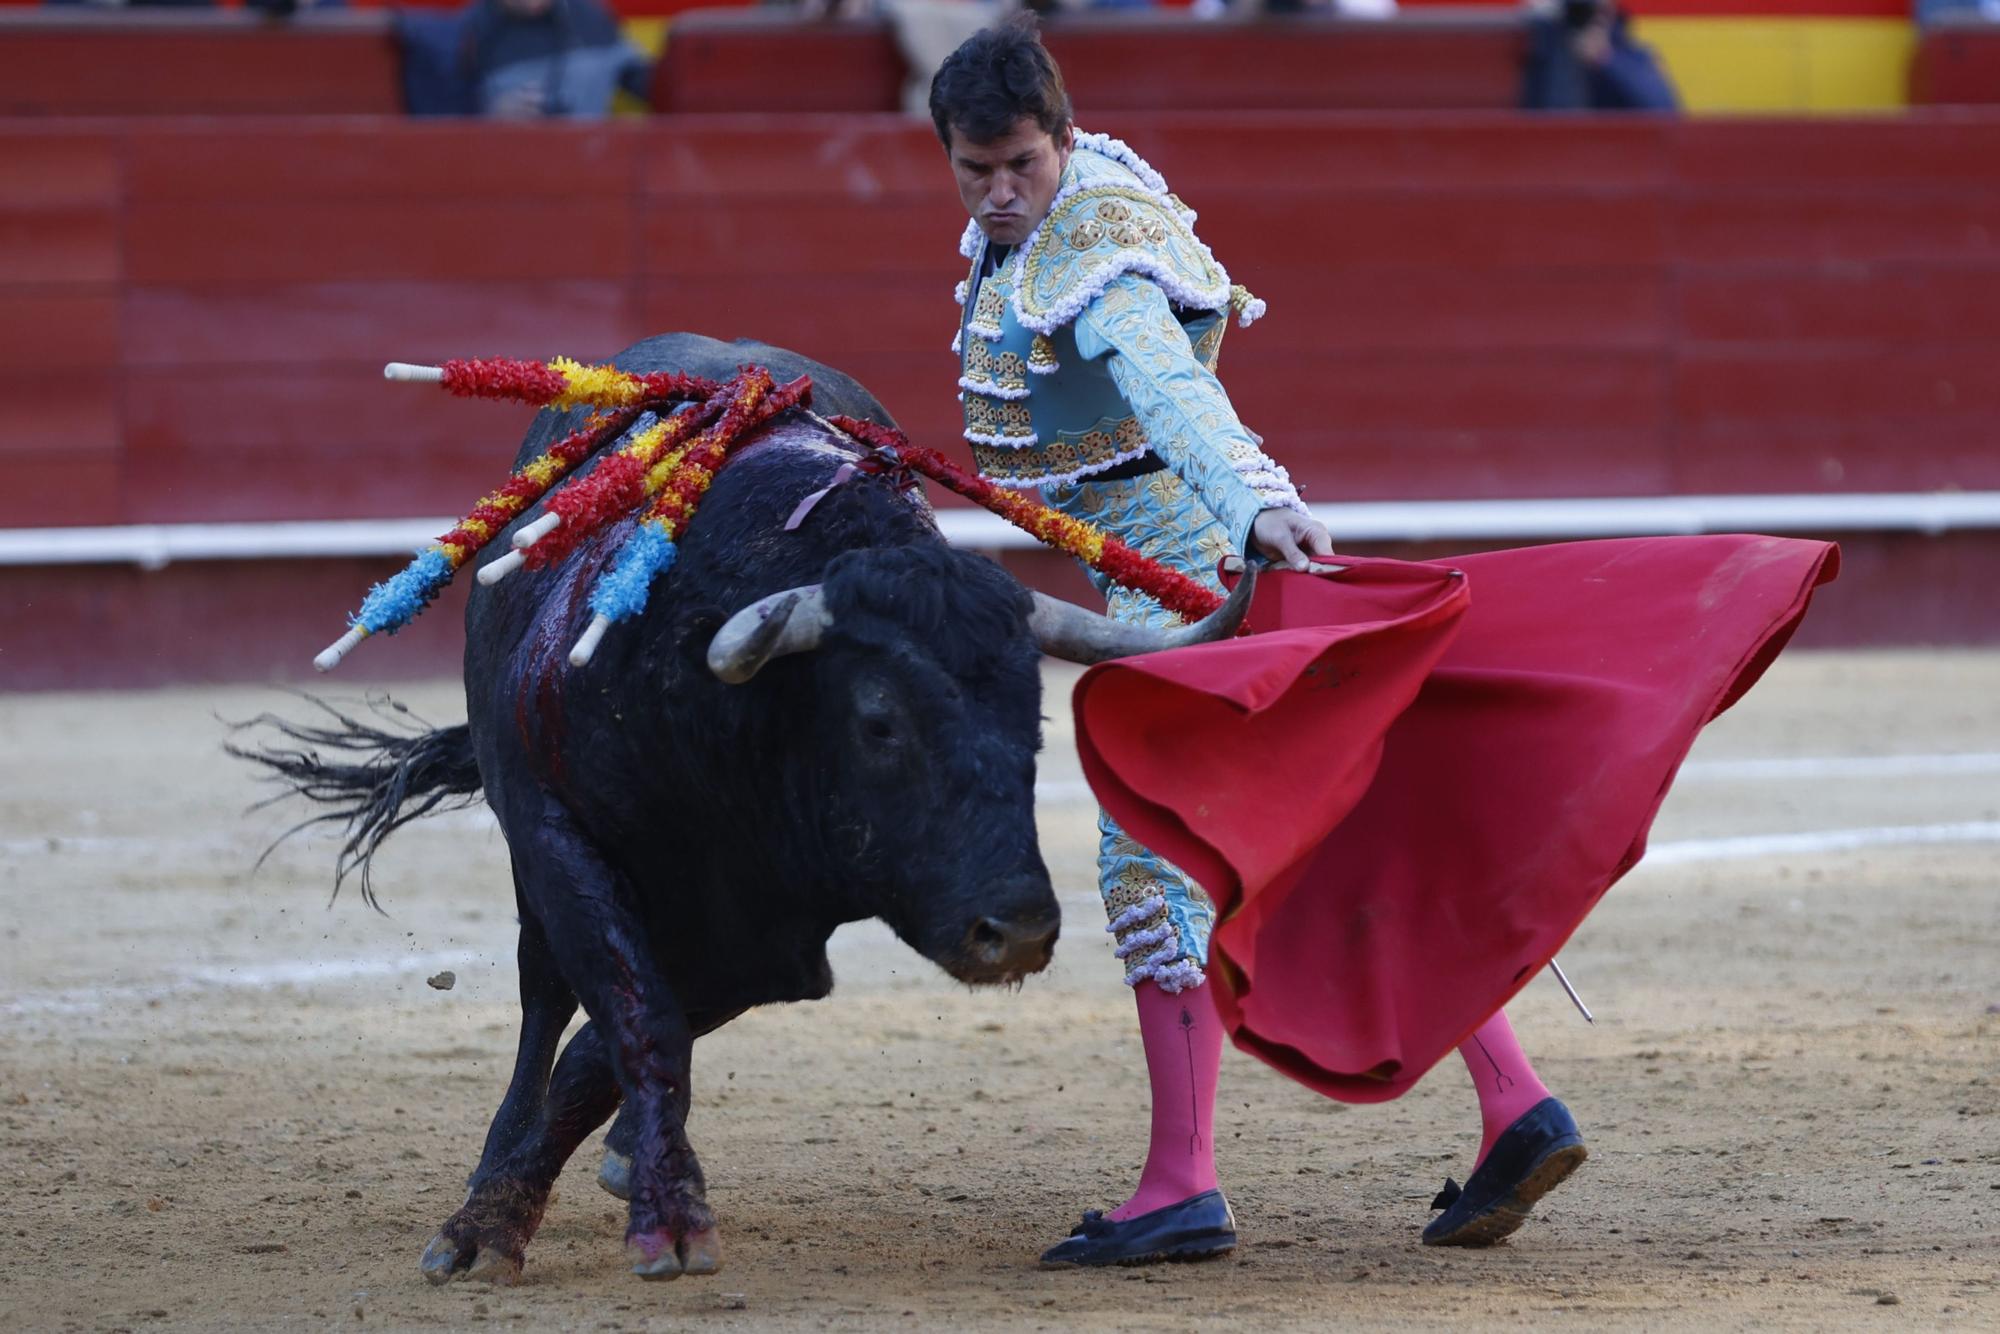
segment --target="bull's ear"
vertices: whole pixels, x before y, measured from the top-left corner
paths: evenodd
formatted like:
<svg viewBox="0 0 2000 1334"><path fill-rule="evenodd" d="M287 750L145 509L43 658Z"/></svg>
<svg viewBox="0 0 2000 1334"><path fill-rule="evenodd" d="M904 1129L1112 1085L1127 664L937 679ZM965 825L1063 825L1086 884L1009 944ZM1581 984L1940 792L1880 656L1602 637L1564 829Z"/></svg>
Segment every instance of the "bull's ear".
<svg viewBox="0 0 2000 1334"><path fill-rule="evenodd" d="M741 609L718 629L706 655L711 673L728 684L746 683L771 659L817 649L831 621L821 586L814 583L768 596Z"/></svg>
<svg viewBox="0 0 2000 1334"><path fill-rule="evenodd" d="M1254 564L1245 571L1224 606L1193 625L1166 630L1126 623L1037 592L1033 594L1036 607L1030 618L1030 628L1043 651L1053 657L1086 665L1108 660L1220 640L1233 636L1241 625L1253 598L1258 570Z"/></svg>

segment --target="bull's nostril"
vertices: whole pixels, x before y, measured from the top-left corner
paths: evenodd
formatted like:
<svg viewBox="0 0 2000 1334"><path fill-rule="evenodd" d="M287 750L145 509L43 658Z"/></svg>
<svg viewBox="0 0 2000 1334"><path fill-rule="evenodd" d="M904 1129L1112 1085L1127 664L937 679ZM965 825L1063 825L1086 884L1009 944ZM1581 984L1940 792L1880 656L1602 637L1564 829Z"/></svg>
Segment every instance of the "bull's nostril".
<svg viewBox="0 0 2000 1334"><path fill-rule="evenodd" d="M997 960L1005 954L1009 941L1009 934L1002 925L991 918L981 918L974 925L969 936L969 944L973 952L989 960Z"/></svg>

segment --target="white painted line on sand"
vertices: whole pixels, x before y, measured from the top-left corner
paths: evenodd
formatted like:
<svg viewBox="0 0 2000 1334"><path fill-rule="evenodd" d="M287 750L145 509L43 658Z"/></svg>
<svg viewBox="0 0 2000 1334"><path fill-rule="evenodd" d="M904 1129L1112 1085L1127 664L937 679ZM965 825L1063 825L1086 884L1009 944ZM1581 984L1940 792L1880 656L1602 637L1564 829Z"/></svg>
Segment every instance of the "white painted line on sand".
<svg viewBox="0 0 2000 1334"><path fill-rule="evenodd" d="M1639 866L1656 867L1775 856L1810 856L1885 847L2000 842L2000 821L1974 821L1925 825L1872 827L1680 840L1651 846Z"/></svg>
<svg viewBox="0 0 2000 1334"><path fill-rule="evenodd" d="M1095 802L1095 797L1087 781L1081 778L1071 779L1051 779L1038 782L1035 788L1035 799L1038 804L1056 805L1081 802Z"/></svg>
<svg viewBox="0 0 2000 1334"><path fill-rule="evenodd" d="M1733 758L1688 761L1679 772L1679 780L1697 782L1744 780L1802 780L1844 778L1941 777L2000 774L2000 751L1876 755ZM253 859L265 848L269 834L245 832L143 836L51 835L0 839L0 856L30 857L46 853L155 855L164 848L242 853ZM498 833L497 820L484 804L434 814L408 827L417 831ZM1042 779L1035 788L1036 804L1053 806L1095 802L1089 784L1079 777ZM289 846L311 852L309 842Z"/></svg>
<svg viewBox="0 0 2000 1334"><path fill-rule="evenodd" d="M1737 758L1688 761L1678 772L1679 781L1786 780L1984 775L2000 775L2000 752ZM1049 779L1036 784L1037 803L1056 804L1094 800L1087 782L1081 779Z"/></svg>
<svg viewBox="0 0 2000 1334"><path fill-rule="evenodd" d="M1840 777L1901 777L2000 774L2000 753L1990 752L1714 759L1688 761L1680 770L1680 778L1700 780L1823 778Z"/></svg>
<svg viewBox="0 0 2000 1334"><path fill-rule="evenodd" d="M26 857L70 853L147 853L170 847L178 850L225 851L237 845L242 840L220 835L189 835L106 836L55 834L0 840L0 855Z"/></svg>
<svg viewBox="0 0 2000 1334"><path fill-rule="evenodd" d="M31 992L0 998L0 1016L79 1014L215 990L267 990L288 986L311 986L371 977L397 977L468 965L485 956L465 951L380 958L273 960L193 967L159 983ZM1653 845L1639 866L1652 868L1776 856L1806 857L1874 848L2000 842L2000 821L1975 821L1909 826L1887 826L1681 840Z"/></svg>
<svg viewBox="0 0 2000 1334"><path fill-rule="evenodd" d="M369 958L270 960L184 969L177 975L154 983L84 987L0 997L0 1016L95 1013L106 1009L144 1006L147 1002L219 990L269 990L285 986L308 986L373 977L399 977L467 966L485 957L467 950Z"/></svg>

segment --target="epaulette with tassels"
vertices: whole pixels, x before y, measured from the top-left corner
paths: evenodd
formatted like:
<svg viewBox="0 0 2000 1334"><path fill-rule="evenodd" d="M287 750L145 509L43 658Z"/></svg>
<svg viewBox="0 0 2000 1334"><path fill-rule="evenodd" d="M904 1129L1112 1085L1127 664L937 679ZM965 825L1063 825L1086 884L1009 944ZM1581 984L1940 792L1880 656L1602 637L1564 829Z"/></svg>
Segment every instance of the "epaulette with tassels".
<svg viewBox="0 0 2000 1334"><path fill-rule="evenodd" d="M479 570L479 580L492 585L521 567L543 568L568 556L588 538L637 510L641 519L589 596L593 622L569 655L573 666L587 663L610 626L643 612L653 581L673 566L681 536L717 471L737 445L778 414L810 404L811 384L807 376L779 386L765 367L746 366L727 383L670 373L635 373L558 358L546 363L503 359L453 360L438 368L391 362L384 370L389 380L437 384L452 395L518 401L549 410L594 409L584 427L553 444L480 501L464 519L393 577L371 589L343 636L314 659L319 671L330 670L365 637L397 632L433 601L455 574L515 519L546 496L545 514L514 534L514 550ZM1199 619L1221 606L1221 599L1197 582L1152 561L1096 527L985 481L886 426L839 416L828 423L862 446L861 472L926 476L1079 559L1121 585L1145 593L1185 619ZM585 477L561 486L567 476L608 442L624 440Z"/></svg>

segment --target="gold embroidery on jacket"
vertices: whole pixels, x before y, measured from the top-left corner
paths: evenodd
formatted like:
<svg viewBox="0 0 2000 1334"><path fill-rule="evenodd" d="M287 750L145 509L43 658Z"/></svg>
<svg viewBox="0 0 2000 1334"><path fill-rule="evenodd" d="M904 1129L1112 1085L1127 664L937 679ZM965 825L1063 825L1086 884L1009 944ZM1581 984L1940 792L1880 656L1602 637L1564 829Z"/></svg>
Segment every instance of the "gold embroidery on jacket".
<svg viewBox="0 0 2000 1334"><path fill-rule="evenodd" d="M989 392L999 390L1005 396L1028 390L1028 364L1014 352L997 352L983 341L976 341L965 350L964 378L973 389Z"/></svg>

